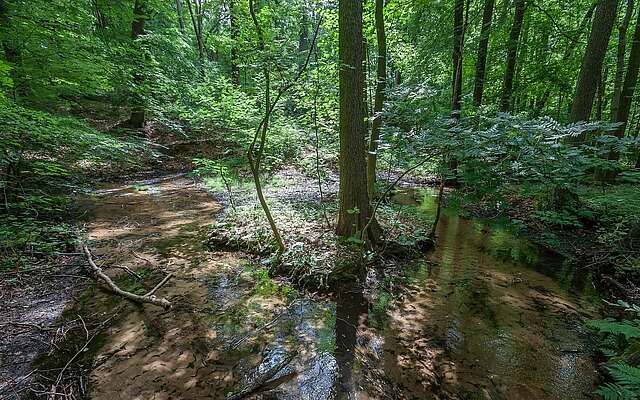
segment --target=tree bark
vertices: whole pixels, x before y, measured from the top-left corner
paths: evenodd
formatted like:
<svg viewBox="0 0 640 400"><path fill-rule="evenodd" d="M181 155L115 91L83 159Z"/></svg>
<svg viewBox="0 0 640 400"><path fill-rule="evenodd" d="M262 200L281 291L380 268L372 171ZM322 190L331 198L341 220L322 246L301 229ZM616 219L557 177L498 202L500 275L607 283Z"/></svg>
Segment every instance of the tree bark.
<svg viewBox="0 0 640 400"><path fill-rule="evenodd" d="M385 96L387 74L386 65L386 39L384 23L384 0L375 0L375 19L378 55L377 54L376 87L374 103L373 118L369 143L369 150L367 156L367 181L368 193L370 200L374 198L375 191L376 175L377 154L380 134L380 128L382 124L382 114Z"/></svg>
<svg viewBox="0 0 640 400"><path fill-rule="evenodd" d="M523 23L526 5L525 0L514 0L515 11L507 48L507 59L500 106L501 111L506 112L510 111L512 106L513 86L520 35Z"/></svg>
<svg viewBox="0 0 640 400"><path fill-rule="evenodd" d="M618 0L601 0L596 8L591 32L588 41L577 81L574 98L569 115L569 122L588 121L591 113L598 82L601 78L603 62L608 46L616 13Z"/></svg>
<svg viewBox="0 0 640 400"><path fill-rule="evenodd" d="M614 120L616 118L619 106L625 72L624 68L624 64L626 52L626 38L628 29L633 12L634 4L634 0L627 0L627 3L624 17L618 29L618 41L616 63L616 70L614 80L614 87L611 108L611 119Z"/></svg>
<svg viewBox="0 0 640 400"><path fill-rule="evenodd" d="M196 0L193 5L191 0L187 0L188 9L194 32L200 65L201 72L202 72L204 56L204 48L202 26L202 3L198 0Z"/></svg>
<svg viewBox="0 0 640 400"><path fill-rule="evenodd" d="M493 14L495 0L485 0L482 24L476 66L473 99L473 103L475 107L480 107L482 103L485 76L486 72L486 65L488 46Z"/></svg>
<svg viewBox="0 0 640 400"><path fill-rule="evenodd" d="M361 236L364 241L375 243L378 239L377 223L370 224L367 232L362 232L371 214L371 207L367 190L365 152L363 102L363 73L362 0L339 0L339 79L340 115L339 119L340 131L340 148L339 167L340 171L339 212L336 232L339 236L348 237L356 237Z"/></svg>
<svg viewBox="0 0 640 400"><path fill-rule="evenodd" d="M133 81L137 89L133 96L133 103L130 117L128 121L128 126L133 129L142 129L145 123L146 113L144 102L140 87L144 80L145 57L142 49L136 44L136 40L144 33L147 15L145 0L135 0L134 5L132 26L131 35L134 45L138 50L140 59L140 63L135 69L133 75Z"/></svg>
<svg viewBox="0 0 640 400"><path fill-rule="evenodd" d="M451 114L452 118L459 119L461 112L462 71L462 57L464 29L464 0L455 0L454 13L453 39L452 66L453 67L452 86Z"/></svg>

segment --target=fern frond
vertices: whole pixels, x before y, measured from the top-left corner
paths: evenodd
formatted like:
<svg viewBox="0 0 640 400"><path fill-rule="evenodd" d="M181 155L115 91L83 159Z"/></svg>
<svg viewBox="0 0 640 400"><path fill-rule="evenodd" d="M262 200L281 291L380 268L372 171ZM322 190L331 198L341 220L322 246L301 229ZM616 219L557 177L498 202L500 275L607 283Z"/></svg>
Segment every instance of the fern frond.
<svg viewBox="0 0 640 400"><path fill-rule="evenodd" d="M638 399L637 393L630 392L622 386L615 383L607 383L601 386L594 392L599 395L602 396L603 400L634 400Z"/></svg>
<svg viewBox="0 0 640 400"><path fill-rule="evenodd" d="M587 325L603 333L622 335L627 339L636 338L640 338L640 327L636 321L619 321L610 318L602 320L593 320L587 321Z"/></svg>

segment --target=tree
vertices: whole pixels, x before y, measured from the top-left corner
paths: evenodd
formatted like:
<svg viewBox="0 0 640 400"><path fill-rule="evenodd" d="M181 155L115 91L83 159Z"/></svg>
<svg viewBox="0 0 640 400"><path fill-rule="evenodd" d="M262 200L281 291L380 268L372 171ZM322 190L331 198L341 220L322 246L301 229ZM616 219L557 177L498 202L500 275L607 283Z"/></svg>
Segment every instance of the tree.
<svg viewBox="0 0 640 400"><path fill-rule="evenodd" d="M455 0L454 12L453 47L452 68L453 66L452 89L451 114L453 118L459 118L461 111L462 72L462 54L464 39L464 0Z"/></svg>
<svg viewBox="0 0 640 400"><path fill-rule="evenodd" d="M339 16L338 20L339 34L339 129L340 143L339 166L340 173L339 192L339 211L336 232L339 236L351 237L360 235L363 240L374 243L378 240L377 223L368 224L371 214L371 208L367 188L364 135L365 131L363 108L363 67L362 0L339 0ZM367 232L362 231L368 225Z"/></svg>
<svg viewBox="0 0 640 400"><path fill-rule="evenodd" d="M485 0L484 5L483 17L476 64L475 79L473 97L473 103L475 107L481 106L482 102L486 69L486 65L487 53L493 15L493 12L495 0Z"/></svg>
<svg viewBox="0 0 640 400"><path fill-rule="evenodd" d="M569 122L587 121L589 120L598 84L601 78L603 62L607 49L617 9L618 0L601 0L596 8L592 27L583 58L577 82L573 101L569 115Z"/></svg>
<svg viewBox="0 0 640 400"><path fill-rule="evenodd" d="M145 24L147 16L145 0L135 0L134 3L133 17L131 33L131 37L134 42L134 48L136 48L139 64L134 67L133 80L135 86L137 86L137 90L133 96L133 101L131 113L127 125L133 129L140 129L144 127L146 112L144 103L141 92L141 86L144 79L145 57L144 52L136 42L140 36L145 33Z"/></svg>
<svg viewBox="0 0 640 400"><path fill-rule="evenodd" d="M185 23L182 5L182 0L176 0L176 11L178 18L180 32L183 34L185 33Z"/></svg>
<svg viewBox="0 0 640 400"><path fill-rule="evenodd" d="M597 3L589 8L581 21L576 34L570 39L569 43L566 47L561 60L562 65L568 62L571 58L583 34L586 30L593 16ZM543 110L551 94L552 86L548 83L547 86L542 97L538 103L537 110L538 115ZM557 105L559 109L562 103L560 100ZM562 89L560 89L559 97L562 97ZM556 114L560 115L559 110Z"/></svg>
<svg viewBox="0 0 640 400"><path fill-rule="evenodd" d="M619 105L614 121L622 124L615 130L615 135L623 138L629 117L631 106L638 78L640 67L640 13L638 13L636 24L633 36L633 40L627 65L627 68L619 99ZM610 158L617 160L619 156L618 152L613 152Z"/></svg>
<svg viewBox="0 0 640 400"><path fill-rule="evenodd" d="M382 113L385 95L387 74L386 67L386 40L384 22L384 0L375 0L375 19L378 54L377 59L376 82L373 116L371 131L369 142L369 150L367 156L367 185L369 198L373 199L375 190L376 174L377 154L380 132L380 128L382 124Z"/></svg>
<svg viewBox="0 0 640 400"><path fill-rule="evenodd" d="M525 0L514 0L514 5L515 9L514 16L507 47L507 58L501 98L500 109L505 112L510 111L512 106L513 84L516 67L516 63L518 50L518 46L523 23L526 5Z"/></svg>
<svg viewBox="0 0 640 400"><path fill-rule="evenodd" d="M199 60L201 71L203 70L203 65L205 54L204 42L203 37L203 27L204 5L206 2L206 0L193 0L193 5L191 0L186 0L196 40L196 44L198 51Z"/></svg>
<svg viewBox="0 0 640 400"><path fill-rule="evenodd" d="M618 29L618 42L616 62L616 70L614 80L614 87L612 100L611 115L612 120L616 119L617 115L625 72L624 69L624 63L626 52L626 42L627 32L633 12L634 4L634 0L627 0L627 3L624 17Z"/></svg>

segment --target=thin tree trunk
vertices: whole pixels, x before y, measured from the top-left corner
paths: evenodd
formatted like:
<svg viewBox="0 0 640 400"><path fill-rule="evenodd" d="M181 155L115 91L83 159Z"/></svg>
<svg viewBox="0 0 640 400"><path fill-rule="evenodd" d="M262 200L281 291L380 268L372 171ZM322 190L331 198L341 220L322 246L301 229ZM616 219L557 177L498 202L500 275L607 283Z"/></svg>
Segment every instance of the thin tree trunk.
<svg viewBox="0 0 640 400"><path fill-rule="evenodd" d="M202 16L201 3L197 0L192 4L191 0L187 0L188 8L193 27L196 40L196 44L197 48L201 71L202 71L204 58L204 50L202 30Z"/></svg>
<svg viewBox="0 0 640 400"><path fill-rule="evenodd" d="M616 13L618 0L601 0L596 8L592 28L585 52L577 81L575 93L569 116L569 122L589 121L594 99L596 92L597 83L601 78L603 62L607 50Z"/></svg>
<svg viewBox="0 0 640 400"><path fill-rule="evenodd" d="M265 81L265 107L264 116L261 124L256 131L253 141L248 150L247 154L258 198L275 238L279 255L285 251L285 245L279 230L273 217L263 192L260 177L261 160L263 155L272 107L271 102L271 97L270 66L266 60L262 68ZM265 49L265 43L262 31L255 13L254 4L253 0L249 0L249 9L258 36L260 53L263 53ZM259 136L259 146L254 158L255 147L258 139Z"/></svg>
<svg viewBox="0 0 640 400"><path fill-rule="evenodd" d="M340 150L339 165L340 173L339 212L336 233L343 237L361 237L365 241L374 243L378 241L377 223L371 224L367 232L362 232L371 214L371 206L368 198L365 154L362 73L363 75L362 0L339 0L339 72L340 116L339 120L340 130Z"/></svg>
<svg viewBox="0 0 640 400"><path fill-rule="evenodd" d="M515 71L519 40L525 13L526 0L514 0L515 11L514 14L514 18L509 37L507 52L507 59L500 106L501 111L507 112L511 110L513 90L513 83Z"/></svg>
<svg viewBox="0 0 640 400"><path fill-rule="evenodd" d="M464 0L455 0L454 15L453 37L452 68L453 73L452 80L451 116L456 119L460 118L461 110L462 71L462 59L464 24Z"/></svg>
<svg viewBox="0 0 640 400"><path fill-rule="evenodd" d="M384 23L384 0L375 0L375 19L378 55L377 54L376 86L371 134L369 141L369 150L367 156L367 183L369 198L373 200L375 192L377 155L380 133L380 128L382 124L382 114L385 95L387 74L386 67L386 39Z"/></svg>
<svg viewBox="0 0 640 400"><path fill-rule="evenodd" d="M128 123L129 127L136 129L143 129L146 117L145 107L142 94L140 92L144 77L145 59L144 52L136 42L139 37L144 34L146 18L146 7L145 0L135 0L134 5L131 36L134 42L134 46L138 48L141 64L135 68L133 76L133 81L137 88L136 92L133 96L133 102L131 114Z"/></svg>
<svg viewBox="0 0 640 400"><path fill-rule="evenodd" d="M185 33L185 23L182 4L182 0L176 0L176 11L178 19L180 32L183 34ZM191 0L186 0L189 1Z"/></svg>
<svg viewBox="0 0 640 400"><path fill-rule="evenodd" d="M622 138L624 136L632 102L637 82L640 69L640 14L639 12L633 36L633 40L624 81L622 87L617 113L614 121L622 124L615 132L615 136ZM615 151L610 158L615 160L619 159L619 154Z"/></svg>
<svg viewBox="0 0 640 400"><path fill-rule="evenodd" d="M485 0L482 24L476 65L473 101L475 107L480 107L482 103L485 76L486 72L486 64L489 40L493 15L493 12L495 0Z"/></svg>
<svg viewBox="0 0 640 400"><path fill-rule="evenodd" d="M618 41L616 63L616 70L614 80L614 87L612 100L611 115L612 120L616 118L619 106L622 89L622 85L624 80L625 69L626 42L627 32L633 12L634 4L634 0L627 0L627 3L624 17L618 29Z"/></svg>

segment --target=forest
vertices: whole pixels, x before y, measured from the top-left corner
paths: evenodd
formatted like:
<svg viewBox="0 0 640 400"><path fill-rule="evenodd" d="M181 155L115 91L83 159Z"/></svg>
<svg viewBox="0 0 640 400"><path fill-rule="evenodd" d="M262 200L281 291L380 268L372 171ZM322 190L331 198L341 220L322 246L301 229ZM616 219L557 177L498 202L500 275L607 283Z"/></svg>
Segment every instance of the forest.
<svg viewBox="0 0 640 400"><path fill-rule="evenodd" d="M640 69L640 0L0 0L0 399L228 399L460 399L587 399L640 400L640 94L636 90Z"/></svg>

